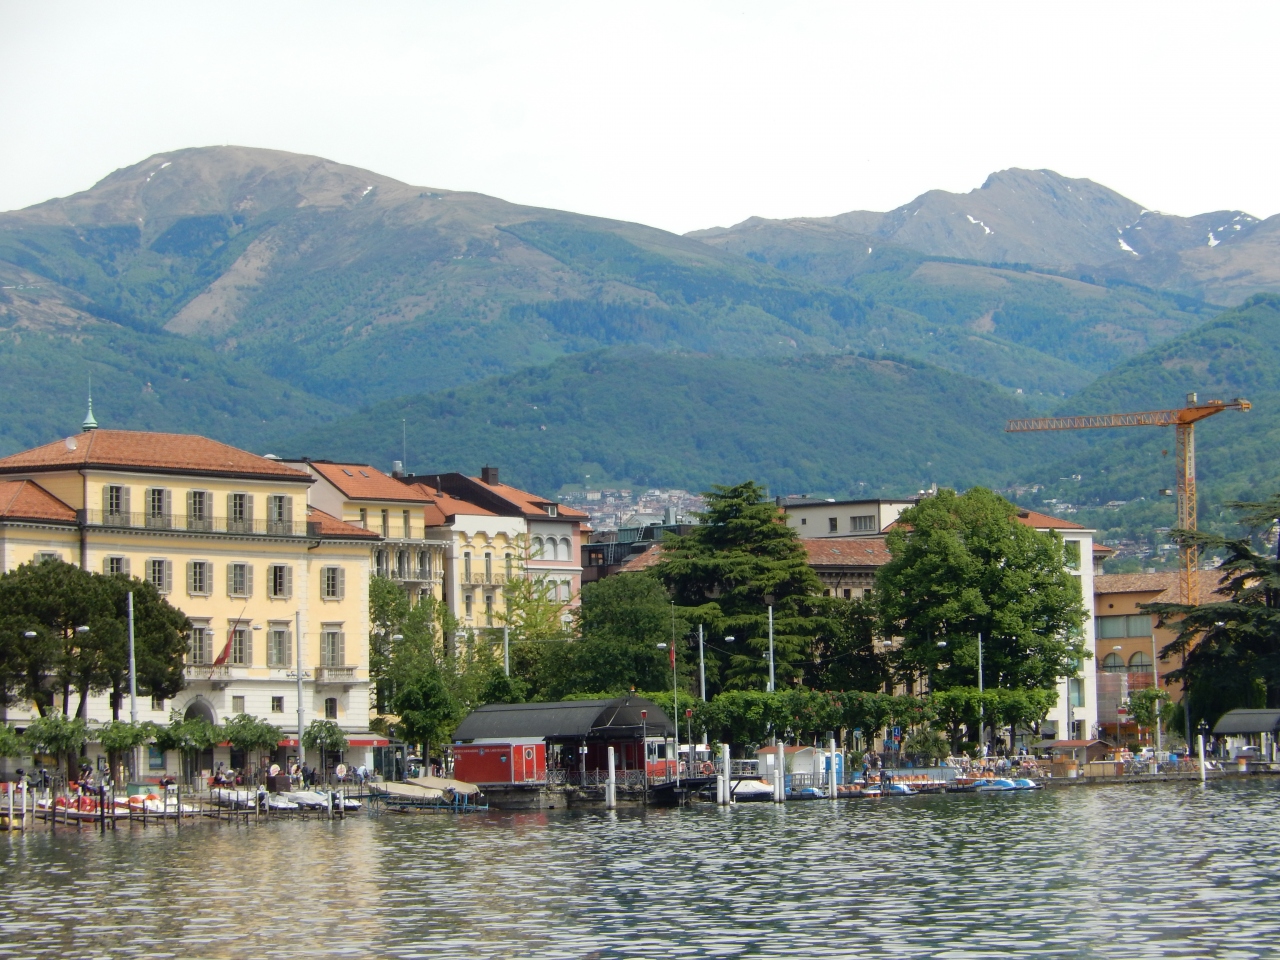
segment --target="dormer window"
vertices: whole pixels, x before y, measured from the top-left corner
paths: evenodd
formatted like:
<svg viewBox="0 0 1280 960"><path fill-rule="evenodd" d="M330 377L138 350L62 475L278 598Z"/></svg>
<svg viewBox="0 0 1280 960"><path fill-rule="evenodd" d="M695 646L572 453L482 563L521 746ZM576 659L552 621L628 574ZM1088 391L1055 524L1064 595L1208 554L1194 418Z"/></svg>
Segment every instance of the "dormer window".
<svg viewBox="0 0 1280 960"><path fill-rule="evenodd" d="M549 504L546 508L547 515L550 517L557 517L557 505L553 504Z"/></svg>

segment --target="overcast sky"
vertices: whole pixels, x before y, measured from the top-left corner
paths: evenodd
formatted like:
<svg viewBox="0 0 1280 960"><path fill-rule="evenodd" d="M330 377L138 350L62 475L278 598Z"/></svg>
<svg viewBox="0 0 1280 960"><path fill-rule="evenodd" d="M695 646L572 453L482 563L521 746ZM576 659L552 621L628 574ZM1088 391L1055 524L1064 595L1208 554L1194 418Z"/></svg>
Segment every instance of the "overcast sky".
<svg viewBox="0 0 1280 960"><path fill-rule="evenodd" d="M68 3L0 0L0 209L16 208L86 188L111 171L167 149L230 143L317 154L423 186L480 191L513 201L638 221L678 231L735 223L752 215L784 217L894 208L929 188L970 191L998 168L1039 166L1101 182L1152 208L1182 215L1233 207L1264 217L1280 212L1280 178L1276 174L1280 60L1272 51L1280 19L1276 4L1019 3L485 3Z"/></svg>

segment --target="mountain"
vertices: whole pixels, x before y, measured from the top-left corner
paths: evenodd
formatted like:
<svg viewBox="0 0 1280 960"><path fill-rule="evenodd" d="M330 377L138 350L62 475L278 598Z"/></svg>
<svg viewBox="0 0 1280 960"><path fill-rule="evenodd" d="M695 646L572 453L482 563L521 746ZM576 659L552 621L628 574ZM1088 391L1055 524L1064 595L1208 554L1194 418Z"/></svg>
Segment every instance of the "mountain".
<svg viewBox="0 0 1280 960"><path fill-rule="evenodd" d="M1236 304L1256 292L1280 292L1280 216L1261 221L1241 211L1223 211L1184 218L1152 211L1091 180L1066 178L1048 170L1011 169L992 174L981 187L962 195L934 189L887 213L852 212L830 217L771 220L751 218L733 227L694 231L689 237L843 287L858 273L877 246L888 244L926 255L1005 265L1029 265L1091 280L1119 279L1216 303Z"/></svg>
<svg viewBox="0 0 1280 960"><path fill-rule="evenodd" d="M776 359L700 356L621 348L562 358L548 365L453 389L380 404L370 410L280 442L281 453L365 460L384 467L401 458L402 420L407 426L407 469L419 473L455 470L475 473L483 463L500 464L512 483L547 492L585 479L698 489L751 477L779 492L810 491L850 496L912 493L931 484L1003 484L1078 445L1078 438L1050 435L1024 440L1003 433L1005 419L1025 410L1020 402L985 383L910 359L848 355Z"/></svg>

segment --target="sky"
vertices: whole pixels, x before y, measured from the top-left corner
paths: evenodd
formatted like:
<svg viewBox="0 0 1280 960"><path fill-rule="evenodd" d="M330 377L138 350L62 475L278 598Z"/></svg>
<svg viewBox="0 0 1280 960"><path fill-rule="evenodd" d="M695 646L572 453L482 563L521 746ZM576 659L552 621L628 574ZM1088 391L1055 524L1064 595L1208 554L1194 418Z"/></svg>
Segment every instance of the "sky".
<svg viewBox="0 0 1280 960"><path fill-rule="evenodd" d="M1181 215L1236 208L1264 218L1280 211L1280 177L1276 177L1280 61L1269 50L1280 26L1280 5L1239 3L761 3L351 2L174 4L0 0L0 211L86 189L107 174L157 152L213 144L237 144L316 154L422 186L482 192L515 202L636 221L678 232L765 217L822 216L856 209L889 210L932 188L966 192L1007 167L1045 168L1106 184L1147 207Z"/></svg>

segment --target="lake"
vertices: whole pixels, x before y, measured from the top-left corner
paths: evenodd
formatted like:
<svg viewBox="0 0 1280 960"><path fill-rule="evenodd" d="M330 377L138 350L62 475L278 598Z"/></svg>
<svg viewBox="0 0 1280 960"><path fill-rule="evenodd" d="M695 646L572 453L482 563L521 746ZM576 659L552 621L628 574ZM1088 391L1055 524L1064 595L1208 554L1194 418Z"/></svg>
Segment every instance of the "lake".
<svg viewBox="0 0 1280 960"><path fill-rule="evenodd" d="M199 825L122 829L104 836L75 828L0 839L0 958L143 957L639 958L654 957L1239 958L1280 956L1280 780L1257 779L1049 790L1034 793L945 796L639 811L354 816L345 822L278 821L258 826Z"/></svg>

